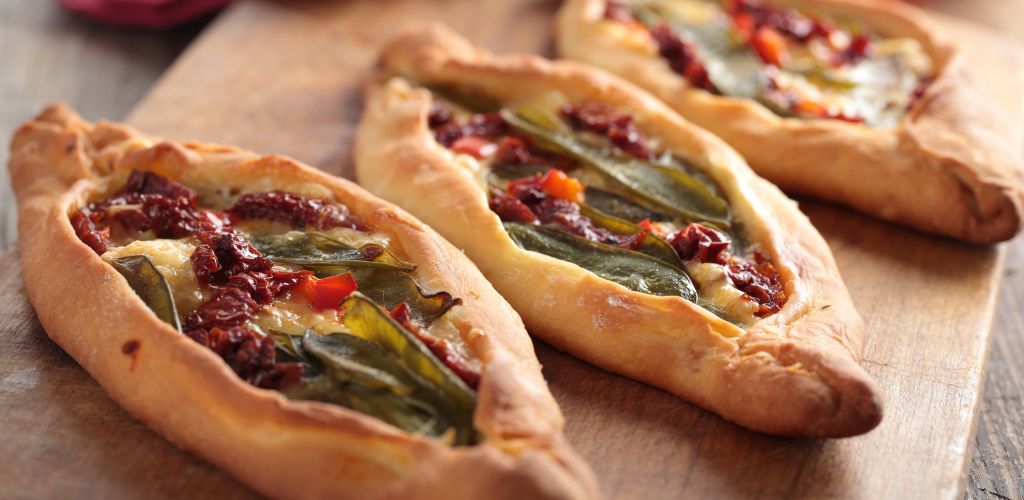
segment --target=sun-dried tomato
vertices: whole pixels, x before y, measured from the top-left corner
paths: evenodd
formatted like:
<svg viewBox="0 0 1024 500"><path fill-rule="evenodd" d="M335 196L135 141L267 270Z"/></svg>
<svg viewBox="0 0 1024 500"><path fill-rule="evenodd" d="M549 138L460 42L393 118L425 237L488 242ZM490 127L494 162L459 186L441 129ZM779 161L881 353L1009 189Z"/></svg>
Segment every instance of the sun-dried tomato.
<svg viewBox="0 0 1024 500"><path fill-rule="evenodd" d="M199 236L206 242L197 246L190 258L193 269L200 283L205 285L212 284L217 286L212 297L201 305L186 319L186 327L190 329L199 328L228 327L242 324L258 312L261 306L270 304L276 296L313 275L310 271L289 272L272 270L272 262L264 257L241 236L231 231L212 234L206 233Z"/></svg>
<svg viewBox="0 0 1024 500"><path fill-rule="evenodd" d="M279 288L271 275L266 273L258 272L246 272L232 275L228 278L227 286L237 288L244 291L249 294L252 299L259 304L263 305L270 304L273 300Z"/></svg>
<svg viewBox="0 0 1024 500"><path fill-rule="evenodd" d="M276 345L272 337L262 335L248 328L240 326L226 328L196 329L185 333L192 339L198 343L205 346L221 357L237 375L248 383L257 387L271 389L281 389L299 381L302 373L301 365L296 363L277 363L276 358Z"/></svg>
<svg viewBox="0 0 1024 500"><path fill-rule="evenodd" d="M650 159L650 153L646 145L646 140L637 128L631 116L614 112L611 108L603 104L591 102L587 102L579 105L565 105L561 110L561 114L572 127L586 130L607 136L614 146L625 153L641 159Z"/></svg>
<svg viewBox="0 0 1024 500"><path fill-rule="evenodd" d="M188 236L196 232L213 230L219 227L216 221L196 208L196 193L188 188L159 175L148 172L133 171L129 178L129 184L124 187L118 195L93 204L96 208L110 211L112 219L130 230L138 232L153 231L154 235L161 238L180 238Z"/></svg>
<svg viewBox="0 0 1024 500"><path fill-rule="evenodd" d="M182 197L174 198L146 195L143 201L142 211L149 220L153 231L158 238L179 238L186 237L200 231L208 231L214 229L213 224L205 217L195 209L194 200Z"/></svg>
<svg viewBox="0 0 1024 500"><path fill-rule="evenodd" d="M193 269L200 283L204 284L225 285L233 275L250 272L269 272L274 264L257 250L242 236L232 231L201 232L195 235L200 241L190 258Z"/></svg>
<svg viewBox="0 0 1024 500"><path fill-rule="evenodd" d="M730 256L728 251L729 241L723 234L700 224L691 223L683 230L669 237L670 244L684 262L713 263L725 266L726 274L734 286L760 307L755 314L762 318L779 311L785 302L785 294L782 289L781 279L770 260L759 252L754 252L754 262Z"/></svg>
<svg viewBox="0 0 1024 500"><path fill-rule="evenodd" d="M729 242L723 235L712 229L697 223L691 223L687 227L668 238L670 244L683 261L695 261L699 263L712 263L724 265L727 263Z"/></svg>
<svg viewBox="0 0 1024 500"><path fill-rule="evenodd" d="M247 241L242 235L232 232L220 232L212 238L212 245L223 272L229 276L235 274L251 271L269 271L273 266L272 261L266 258Z"/></svg>
<svg viewBox="0 0 1024 500"><path fill-rule="evenodd" d="M785 303L786 296L782 286L780 275L769 260L758 252L755 256L755 262L732 259L726 269L726 273L735 287L743 292L760 307L755 314L760 317L765 317L779 311Z"/></svg>
<svg viewBox="0 0 1024 500"><path fill-rule="evenodd" d="M515 165L527 165L548 166L565 171L575 170L578 166L576 161L566 156L556 153L539 149L527 138L513 135L503 137L499 140L497 149L494 154L493 159L494 164Z"/></svg>
<svg viewBox="0 0 1024 500"><path fill-rule="evenodd" d="M231 275L228 279L227 286L238 288L248 293L258 304L265 305L271 304L275 297L284 291L293 287L301 281L310 277L314 274L309 271L287 272L272 271L268 272L248 272Z"/></svg>
<svg viewBox="0 0 1024 500"><path fill-rule="evenodd" d="M525 141L519 137L502 137L494 156L494 162L498 164L519 165L530 164L532 156L531 152Z"/></svg>
<svg viewBox="0 0 1024 500"><path fill-rule="evenodd" d="M101 229L96 226L96 221L102 219L103 214L94 212L87 208L82 208L73 213L70 217L70 221L79 239L100 255L106 252L110 244L109 237L109 228L105 228Z"/></svg>
<svg viewBox="0 0 1024 500"><path fill-rule="evenodd" d="M419 324L412 319L410 307L403 301L388 313L397 322L423 342L438 359L469 386L475 390L479 386L480 375L477 370L469 366L467 362L453 347L449 341L434 336L428 332Z"/></svg>
<svg viewBox="0 0 1024 500"><path fill-rule="evenodd" d="M507 185L506 191L515 198L529 206L535 205L547 197L540 183L541 175L538 174L531 177L527 177L510 181Z"/></svg>
<svg viewBox="0 0 1024 500"><path fill-rule="evenodd" d="M472 115L464 126L464 135L472 135L490 139L494 139L506 134L510 131L510 127L497 111L490 113L480 113Z"/></svg>
<svg viewBox="0 0 1024 500"><path fill-rule="evenodd" d="M190 258L193 269L199 282L204 285L211 284L236 288L245 291L256 303L264 305L269 304L275 296L291 287L312 274L308 271L288 272L272 270L272 261L264 257L241 235L231 232L205 233L198 236L204 243L197 246Z"/></svg>
<svg viewBox="0 0 1024 500"><path fill-rule="evenodd" d="M345 206L333 203L327 200L316 198L308 198L294 194L278 191L257 193L249 193L241 196L234 206L228 209L231 214L242 219L259 219L276 221L286 223L296 228L304 228L327 229L335 227L360 228L359 222L351 216Z"/></svg>
<svg viewBox="0 0 1024 500"><path fill-rule="evenodd" d="M532 223L537 220L536 215L531 211L529 207L514 196L499 190L492 190L489 201L490 209L497 214L502 221L524 223Z"/></svg>
<svg viewBox="0 0 1024 500"><path fill-rule="evenodd" d="M217 288L212 297L200 305L186 320L184 325L186 330L201 328L212 328L217 327L222 328L240 325L258 312L261 306L244 290L233 287Z"/></svg>
<svg viewBox="0 0 1024 500"><path fill-rule="evenodd" d="M428 116L428 126L432 129L442 126L452 121L454 117L450 107L439 101L433 101Z"/></svg>
<svg viewBox="0 0 1024 500"><path fill-rule="evenodd" d="M445 121L438 119L438 125L432 125L437 142L446 147L451 147L458 139L468 136L474 136L492 141L509 133L510 128L498 112L472 114L466 122L461 124L454 118Z"/></svg>
<svg viewBox="0 0 1024 500"><path fill-rule="evenodd" d="M157 195L169 198L176 198L181 197L191 199L196 199L196 192L166 177L150 172L144 172L136 170L130 174L126 183L120 192L122 195L127 194L142 194Z"/></svg>
<svg viewBox="0 0 1024 500"><path fill-rule="evenodd" d="M194 272L200 284L205 285L209 284L211 277L223 268L220 264L212 247L206 244L200 244L195 249L190 257L190 261Z"/></svg>
<svg viewBox="0 0 1024 500"><path fill-rule="evenodd" d="M626 238L596 225L590 218L580 213L580 207L575 203L552 197L547 197L532 207L541 223L553 223L561 226L571 233L592 241L614 245L621 245Z"/></svg>
<svg viewBox="0 0 1024 500"><path fill-rule="evenodd" d="M684 40L664 23L650 30L651 34L658 46L659 55L667 61L671 69L685 78L689 84L695 87L713 92L717 92L704 65L692 44Z"/></svg>
<svg viewBox="0 0 1024 500"><path fill-rule="evenodd" d="M137 208L119 209L110 213L112 219L118 222L131 231L140 232L147 231L152 227L152 223L149 217L144 213L141 208Z"/></svg>

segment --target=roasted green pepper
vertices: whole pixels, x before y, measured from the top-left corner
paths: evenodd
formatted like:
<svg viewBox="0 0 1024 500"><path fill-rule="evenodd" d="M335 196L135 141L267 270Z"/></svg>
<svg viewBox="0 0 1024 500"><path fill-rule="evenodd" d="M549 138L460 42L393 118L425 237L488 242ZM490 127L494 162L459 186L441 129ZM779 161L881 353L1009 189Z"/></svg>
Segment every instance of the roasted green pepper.
<svg viewBox="0 0 1024 500"><path fill-rule="evenodd" d="M440 437L453 430L455 444L466 445L476 442L476 433L472 426L472 415L475 405L449 399L441 388L419 374L404 362L403 358L377 342L347 333L324 335L308 332L300 338L274 332L273 335L280 349L286 356L302 363L304 376L300 383L286 389L284 393L292 399L317 400L341 405L381 419L406 431ZM371 315L385 316L383 323L388 335L402 335L393 328L401 328L379 311ZM356 315L367 314L361 310ZM375 327L377 320L370 320Z"/></svg>
<svg viewBox="0 0 1024 500"><path fill-rule="evenodd" d="M631 290L652 295L669 296L679 296L692 302L697 301L697 293L691 278L680 268L666 263L658 259L638 252L598 243L573 235L558 228L507 222L503 224L511 238L523 249L537 252L578 265L602 278L619 284Z"/></svg>
<svg viewBox="0 0 1024 500"><path fill-rule="evenodd" d="M181 325L170 285L149 257L145 255L131 255L110 260L111 265L126 279L129 285L154 313L157 317L173 326L176 330L181 331Z"/></svg>
<svg viewBox="0 0 1024 500"><path fill-rule="evenodd" d="M730 223L730 213L728 203L698 179L681 169L671 166L661 165L605 151L584 141L572 134L564 131L564 123L551 113L538 108L525 108L517 112L502 109L502 116L510 125L534 139L539 144L556 149L576 159L586 166L594 169L617 183L635 199L657 210L667 211L687 222L710 222L722 227L728 227Z"/></svg>

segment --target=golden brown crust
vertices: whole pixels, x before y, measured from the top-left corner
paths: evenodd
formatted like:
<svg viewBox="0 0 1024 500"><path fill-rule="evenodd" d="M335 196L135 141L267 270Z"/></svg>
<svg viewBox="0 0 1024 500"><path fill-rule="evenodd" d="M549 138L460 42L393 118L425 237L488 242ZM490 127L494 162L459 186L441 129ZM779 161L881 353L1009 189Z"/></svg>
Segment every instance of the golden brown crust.
<svg viewBox="0 0 1024 500"><path fill-rule="evenodd" d="M691 87L658 56L653 40L641 29L603 19L605 0L568 0L558 15L558 46L561 55L602 67L647 89L691 121L715 133L738 150L758 173L787 191L838 202L877 217L941 235L977 243L990 243L1009 239L1021 229L1024 206L1024 172L1019 152L1020 140L977 93L962 49L946 40L922 11L901 3L876 0L779 0L775 3L807 7L864 21L885 35L917 39L936 66L936 79L905 119L894 129L877 129L836 120L808 120L779 117L754 101L718 96Z"/></svg>
<svg viewBox="0 0 1024 500"><path fill-rule="evenodd" d="M295 498L478 498L482 495L510 498L592 498L597 494L593 476L564 440L562 417L546 386L521 321L466 258L432 231L404 212L352 184L282 157L263 157L230 147L155 141L125 127L106 123L90 125L64 106L52 106L20 128L13 139L10 170L19 205L20 252L26 289L46 332L96 378L115 401L175 443L206 457L267 496ZM122 277L76 237L67 214L110 183L117 186L132 168L154 171L194 186L233 186L245 190L281 189L339 200L373 228L388 235L404 258L418 264L417 277L426 288L445 289L465 302L448 313L483 364L475 423L486 439L479 446L452 448L431 439L407 434L370 417L333 405L288 400L275 391L257 389L242 382L220 358L159 320L135 294ZM135 340L138 347L126 354L123 345Z"/></svg>
<svg viewBox="0 0 1024 500"><path fill-rule="evenodd" d="M400 78L379 78L370 84L356 145L357 176L362 185L408 209L464 250L523 317L530 331L558 348L604 368L661 387L749 428L774 434L805 436L850 436L871 430L881 419L881 400L876 386L854 360L861 351L862 322L854 309L826 244L792 202L772 186L754 175L735 152L707 133L686 122L654 98L615 77L584 66L523 55L493 57L446 30L435 26L409 31L388 45L381 60L385 72ZM633 292L569 263L519 249L503 230L499 218L489 210L486 195L470 172L434 141L426 120L431 100L429 92L411 87L409 81L459 86L510 102L538 101L556 105L566 102L599 101L631 115L641 130L681 157L707 170L721 185L750 238L770 254L783 278L788 301L783 310L743 331L679 297L659 297Z"/></svg>

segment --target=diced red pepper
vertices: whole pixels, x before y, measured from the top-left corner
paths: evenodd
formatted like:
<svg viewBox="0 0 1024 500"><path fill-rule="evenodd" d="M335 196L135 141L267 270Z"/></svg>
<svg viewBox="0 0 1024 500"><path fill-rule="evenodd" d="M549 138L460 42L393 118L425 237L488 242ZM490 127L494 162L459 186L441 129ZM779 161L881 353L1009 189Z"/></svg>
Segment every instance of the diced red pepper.
<svg viewBox="0 0 1024 500"><path fill-rule="evenodd" d="M803 99L794 104L794 110L799 114L807 116L807 115L819 117L823 117L828 115L828 110L821 104L807 99Z"/></svg>
<svg viewBox="0 0 1024 500"><path fill-rule="evenodd" d="M654 223L647 218L646 218L637 223L637 225L646 230L650 233L648 234L653 234L661 238L665 239L669 234L660 226L655 225Z"/></svg>
<svg viewBox="0 0 1024 500"><path fill-rule="evenodd" d="M584 199L584 185L579 181L569 176L559 169L550 169L540 180L540 185L543 191L553 197L577 203L582 203Z"/></svg>
<svg viewBox="0 0 1024 500"><path fill-rule="evenodd" d="M748 13L740 12L733 17L733 25L740 40L744 41L748 41L753 37L756 27L755 19Z"/></svg>
<svg viewBox="0 0 1024 500"><path fill-rule="evenodd" d="M769 27L761 27L755 32L751 42L755 50L759 56L765 63L777 66L781 66L783 62L788 56L786 44L784 37L777 31Z"/></svg>
<svg viewBox="0 0 1024 500"><path fill-rule="evenodd" d="M321 279L311 276L296 285L292 290L311 304L315 310L320 311L338 308L341 302L358 289L358 285L350 272Z"/></svg>
<svg viewBox="0 0 1024 500"><path fill-rule="evenodd" d="M464 136L454 141L450 148L453 152L465 154L481 159L491 155L496 151L497 147L493 142L478 136Z"/></svg>

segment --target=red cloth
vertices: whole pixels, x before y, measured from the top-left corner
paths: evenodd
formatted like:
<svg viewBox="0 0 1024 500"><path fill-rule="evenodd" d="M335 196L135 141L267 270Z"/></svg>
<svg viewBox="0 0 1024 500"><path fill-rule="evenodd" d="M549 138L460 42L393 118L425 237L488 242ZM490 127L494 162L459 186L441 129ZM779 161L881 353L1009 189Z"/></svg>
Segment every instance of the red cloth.
<svg viewBox="0 0 1024 500"><path fill-rule="evenodd" d="M124 26L132 26L156 29L170 28L218 10L227 4L231 0L59 0L66 9L78 12L103 22Z"/></svg>

